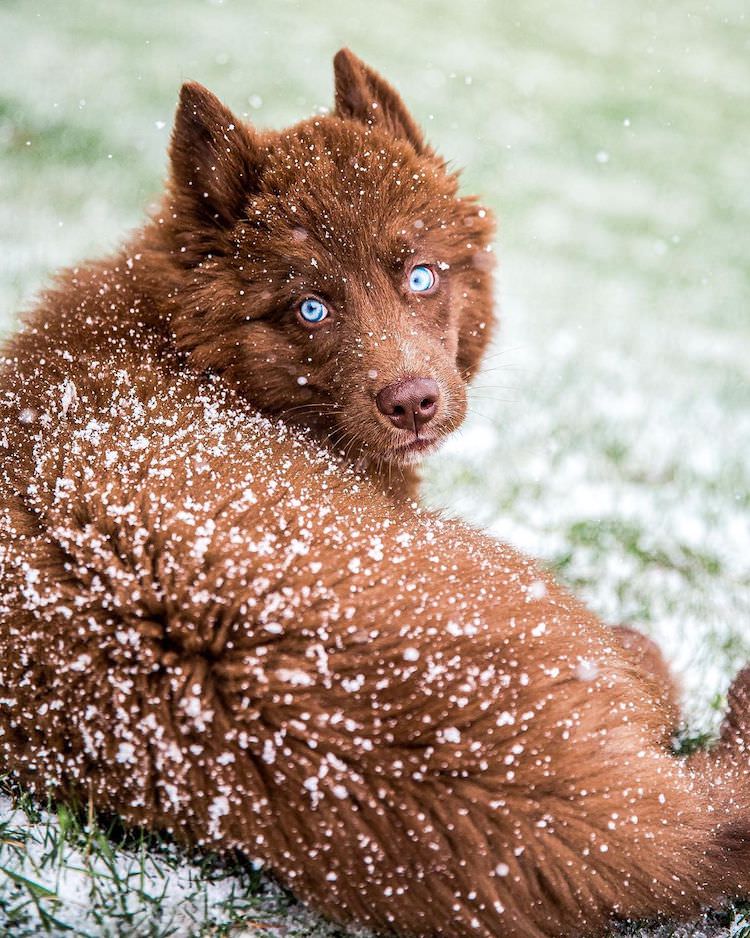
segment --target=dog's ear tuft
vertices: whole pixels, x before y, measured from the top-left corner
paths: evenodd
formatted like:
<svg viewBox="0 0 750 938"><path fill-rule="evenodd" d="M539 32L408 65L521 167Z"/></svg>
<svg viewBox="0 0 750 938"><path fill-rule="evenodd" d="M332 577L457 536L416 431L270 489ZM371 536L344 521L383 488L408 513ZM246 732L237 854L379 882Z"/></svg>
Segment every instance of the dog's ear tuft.
<svg viewBox="0 0 750 938"><path fill-rule="evenodd" d="M206 88L195 82L186 82L181 89L170 146L171 184L178 212L185 208L196 222L224 228L234 224L241 215L247 196L257 185L261 169L261 151L252 131L240 121Z"/></svg>
<svg viewBox="0 0 750 938"><path fill-rule="evenodd" d="M364 63L347 48L343 48L334 56L335 94L335 112L339 117L356 120L366 124L387 128L394 136L408 140L420 154L430 152L424 141L423 135L395 89L376 72Z"/></svg>

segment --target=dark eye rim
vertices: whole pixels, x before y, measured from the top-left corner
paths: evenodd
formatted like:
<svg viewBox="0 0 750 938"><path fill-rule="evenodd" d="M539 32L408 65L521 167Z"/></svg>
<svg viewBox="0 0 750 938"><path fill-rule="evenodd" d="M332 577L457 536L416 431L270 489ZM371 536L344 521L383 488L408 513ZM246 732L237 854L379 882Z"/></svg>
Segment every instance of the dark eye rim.
<svg viewBox="0 0 750 938"><path fill-rule="evenodd" d="M425 261L415 263L409 268L406 278L406 285L408 290L411 295L421 297L428 296L436 292L439 286L440 278L437 264ZM433 283L427 290L419 291L412 290L410 286L410 279L414 270L420 267L426 268L431 272L433 279Z"/></svg>
<svg viewBox="0 0 750 938"><path fill-rule="evenodd" d="M294 309L297 320L305 329L310 331L319 329L328 324L333 319L333 309L329 301L318 295L311 292L300 297L295 304ZM323 305L328 313L318 322L311 322L303 317L301 312L301 308L304 303L310 300L315 301Z"/></svg>

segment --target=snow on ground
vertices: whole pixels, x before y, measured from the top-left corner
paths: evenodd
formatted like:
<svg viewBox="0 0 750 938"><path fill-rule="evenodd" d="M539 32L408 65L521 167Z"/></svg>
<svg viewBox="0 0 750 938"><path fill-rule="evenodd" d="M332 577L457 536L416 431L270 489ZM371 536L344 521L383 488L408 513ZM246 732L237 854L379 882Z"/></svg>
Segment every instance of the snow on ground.
<svg viewBox="0 0 750 938"><path fill-rule="evenodd" d="M63 808L56 813L35 810L28 804L17 805L12 798L0 795L0 873L8 877L0 889L0 924L4 934L74 934L82 936L187 936L231 933L238 938L261 935L271 938L311 935L332 938L345 934L340 929L320 924L315 916L247 864L228 863L215 857L188 857L176 847L149 839L108 835L93 819L83 825ZM346 934L364 936L364 932Z"/></svg>
<svg viewBox="0 0 750 938"><path fill-rule="evenodd" d="M750 217L747 159L749 150L750 22L741 0L715 0L699 5L532 0L379 5L376 23L365 0L286 0L273 4L193 0L155 5L143 0L80 0L75 4L33 4L10 0L0 10L0 324L11 329L17 310L57 265L108 250L158 192L176 91L184 78L199 79L260 124L281 125L331 102L331 54L346 43L397 83L430 136L464 171L465 191L478 191L500 218L502 328L473 398L468 424L429 465L426 491L431 504L465 515L550 563L606 620L632 622L660 640L683 680L689 740L715 731L731 675L750 655L750 272L745 237ZM22 904L12 935L35 936L48 913L80 935L336 935L243 864L186 857L174 848L81 824L63 808L50 815L0 800L0 923ZM750 931L738 911L688 929L624 930L641 936L742 934Z"/></svg>

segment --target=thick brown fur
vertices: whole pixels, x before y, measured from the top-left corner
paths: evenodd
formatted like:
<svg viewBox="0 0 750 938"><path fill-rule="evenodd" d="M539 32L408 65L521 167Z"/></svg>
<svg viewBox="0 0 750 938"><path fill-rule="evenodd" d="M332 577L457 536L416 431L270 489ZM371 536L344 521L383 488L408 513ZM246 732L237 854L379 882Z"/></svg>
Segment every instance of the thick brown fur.
<svg viewBox="0 0 750 938"><path fill-rule="evenodd" d="M464 375L477 366L490 324L486 217L464 200L390 87L347 52L337 56L337 114L264 135L237 123L205 90L184 88L172 150L173 178L164 209L118 256L64 273L8 346L2 380L0 504L0 751L5 768L39 795L74 796L190 843L240 849L264 862L298 894L335 919L367 923L383 933L416 936L538 936L601 934L614 917L689 917L725 896L750 893L750 697L746 672L732 690L728 721L717 748L688 760L675 757L667 742L677 720L674 690L658 650L635 632L609 630L527 558L468 527L424 513L390 492L380 464L395 465L393 434L374 414L368 372L389 376L431 365L445 395L444 433L460 420ZM424 256L447 263L441 293L417 301L403 290L404 259ZM304 291L324 294L339 313L329 333L305 334L291 314ZM335 452L336 431L352 433L359 468ZM311 404L310 430L293 429L294 408Z"/></svg>

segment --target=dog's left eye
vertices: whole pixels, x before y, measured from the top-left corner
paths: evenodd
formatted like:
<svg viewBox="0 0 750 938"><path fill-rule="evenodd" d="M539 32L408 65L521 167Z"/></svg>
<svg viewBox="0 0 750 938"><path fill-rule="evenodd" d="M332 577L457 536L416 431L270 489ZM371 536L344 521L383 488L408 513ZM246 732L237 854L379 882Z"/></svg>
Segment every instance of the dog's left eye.
<svg viewBox="0 0 750 938"><path fill-rule="evenodd" d="M298 309L300 318L306 323L316 325L323 321L329 314L327 307L319 300L313 297L308 297L301 302Z"/></svg>
<svg viewBox="0 0 750 938"><path fill-rule="evenodd" d="M432 268L426 265L417 265L411 271L409 278L409 286L412 291L416 293L422 293L430 291L435 285L437 280L436 275Z"/></svg>

